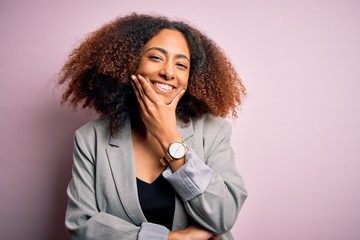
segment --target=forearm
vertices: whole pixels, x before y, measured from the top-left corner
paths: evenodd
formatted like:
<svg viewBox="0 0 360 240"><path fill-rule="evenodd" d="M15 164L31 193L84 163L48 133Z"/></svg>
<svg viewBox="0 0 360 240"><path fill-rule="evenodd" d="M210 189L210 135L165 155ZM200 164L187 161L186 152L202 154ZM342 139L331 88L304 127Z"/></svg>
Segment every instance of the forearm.
<svg viewBox="0 0 360 240"><path fill-rule="evenodd" d="M235 222L241 207L247 196L242 178L236 169L233 152L230 146L230 130L232 129L225 125L223 129L220 131L215 140L211 141L212 148L205 153L201 160L194 151L190 150L187 155L186 163L179 169L175 172L171 172L168 168L163 174L168 180L183 200L186 210L194 220L210 231L220 234L229 231Z"/></svg>
<svg viewBox="0 0 360 240"><path fill-rule="evenodd" d="M144 222L139 226L113 215L102 212L97 212L97 213L81 210L77 206L76 208L68 206L66 217L66 226L69 232L69 234L72 240L89 240L96 239L117 240L121 239L126 240L146 240L150 239L157 240L166 240L169 233L168 229L162 225ZM84 220L88 214L93 214L90 219Z"/></svg>
<svg viewBox="0 0 360 240"><path fill-rule="evenodd" d="M215 173L212 180L204 192L204 193L193 199L184 203L184 206L188 214L203 227L217 234L223 234L231 230L237 219L240 210L247 196L246 190L232 183L226 182L224 180L219 174Z"/></svg>
<svg viewBox="0 0 360 240"><path fill-rule="evenodd" d="M114 216L106 213L99 212L94 215L89 219L85 221L83 221L79 218L68 217L66 220L66 226L68 230L70 236L72 240L83 240L98 239L117 240L121 239L128 240L133 240L137 239L138 234L141 228Z"/></svg>

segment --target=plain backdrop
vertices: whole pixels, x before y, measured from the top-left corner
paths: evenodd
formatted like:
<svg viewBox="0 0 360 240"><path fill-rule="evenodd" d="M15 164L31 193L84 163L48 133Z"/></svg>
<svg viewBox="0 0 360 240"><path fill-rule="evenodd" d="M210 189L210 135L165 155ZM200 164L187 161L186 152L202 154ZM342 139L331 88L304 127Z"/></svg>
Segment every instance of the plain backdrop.
<svg viewBox="0 0 360 240"><path fill-rule="evenodd" d="M237 119L229 119L233 124L233 145L237 158L237 165L246 182L249 196L233 229L235 239L246 240L301 240L305 239L348 240L360 239L360 136L360 1L342 0L313 1L285 0L179 1L154 0L150 1L104 1L66 0L56 1L34 0L30 1L0 0L0 204L0 240L57 240L68 239L63 223L67 198L65 190L71 175L73 134L75 129L97 116L81 110L75 111L59 105L60 88L56 88L56 75L72 49L90 32L118 16L133 12L162 14L174 18L188 21L206 33L222 47L236 67L248 90L248 96Z"/></svg>

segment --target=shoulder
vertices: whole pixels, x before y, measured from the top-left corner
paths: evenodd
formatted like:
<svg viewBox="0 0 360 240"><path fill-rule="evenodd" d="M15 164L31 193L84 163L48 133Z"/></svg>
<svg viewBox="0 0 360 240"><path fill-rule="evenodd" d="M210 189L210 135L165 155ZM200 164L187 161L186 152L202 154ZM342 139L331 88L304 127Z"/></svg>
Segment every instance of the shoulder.
<svg viewBox="0 0 360 240"><path fill-rule="evenodd" d="M225 119L221 117L214 116L210 114L205 114L203 117L199 118L193 118L192 121L193 129L202 128L204 132L213 133L215 133L221 130L222 129L226 129L231 130L231 124Z"/></svg>
<svg viewBox="0 0 360 240"><path fill-rule="evenodd" d="M221 117L217 117L209 114L205 114L203 117L199 118L195 118L191 119L191 123L195 136L202 136L200 137L204 139L204 141L213 141L218 138L223 139L223 138L227 138L231 136L232 127L230 123L225 119Z"/></svg>
<svg viewBox="0 0 360 240"><path fill-rule="evenodd" d="M81 126L77 131L83 133L81 134L85 134L94 131L104 130L109 128L109 121L106 119L98 119L96 120L90 121Z"/></svg>
<svg viewBox="0 0 360 240"><path fill-rule="evenodd" d="M91 139L98 139L96 140L103 139L109 139L110 135L109 126L109 121L106 119L98 119L86 123L78 129L76 130L75 135L80 135L82 138L90 140Z"/></svg>
<svg viewBox="0 0 360 240"><path fill-rule="evenodd" d="M191 122L194 134L194 139L195 145L194 143L195 150L200 156L204 156L204 159L208 159L211 153L216 149L222 148L226 149L230 146L231 140L231 134L232 128L230 123L225 119L220 117L216 117L209 114L205 114L202 118L195 118L191 120Z"/></svg>

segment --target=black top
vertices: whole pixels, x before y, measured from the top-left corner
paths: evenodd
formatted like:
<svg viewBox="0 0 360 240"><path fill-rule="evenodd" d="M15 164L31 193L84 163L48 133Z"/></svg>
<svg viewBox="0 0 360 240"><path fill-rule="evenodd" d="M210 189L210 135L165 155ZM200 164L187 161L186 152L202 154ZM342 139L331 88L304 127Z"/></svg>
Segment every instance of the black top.
<svg viewBox="0 0 360 240"><path fill-rule="evenodd" d="M175 192L171 185L167 181L164 177L160 174L156 180L150 184L143 181L137 178L137 182L138 194L141 207L144 214L148 222L159 224L164 226L171 230L173 221L175 206Z"/></svg>

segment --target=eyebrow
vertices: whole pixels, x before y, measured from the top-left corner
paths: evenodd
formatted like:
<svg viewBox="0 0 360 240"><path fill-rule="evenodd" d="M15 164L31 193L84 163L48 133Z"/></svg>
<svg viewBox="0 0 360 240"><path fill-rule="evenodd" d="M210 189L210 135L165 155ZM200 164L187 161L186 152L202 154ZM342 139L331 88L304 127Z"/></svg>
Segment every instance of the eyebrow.
<svg viewBox="0 0 360 240"><path fill-rule="evenodd" d="M162 53L166 55L168 54L168 51L162 48L158 47L152 47L148 49L144 52L146 53L151 50L156 50L161 52ZM175 56L178 58L183 58L187 59L190 63L190 60L186 55L182 54L176 54Z"/></svg>

